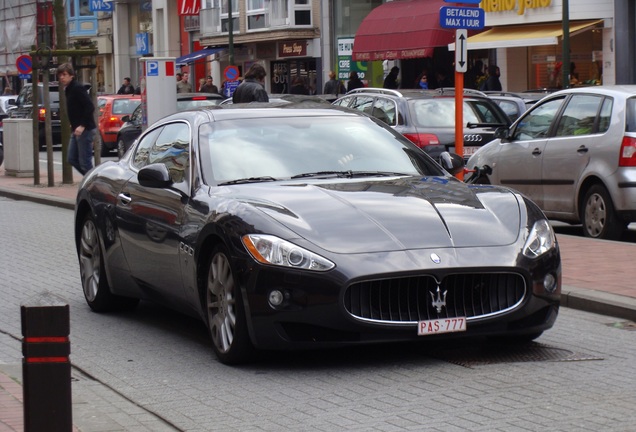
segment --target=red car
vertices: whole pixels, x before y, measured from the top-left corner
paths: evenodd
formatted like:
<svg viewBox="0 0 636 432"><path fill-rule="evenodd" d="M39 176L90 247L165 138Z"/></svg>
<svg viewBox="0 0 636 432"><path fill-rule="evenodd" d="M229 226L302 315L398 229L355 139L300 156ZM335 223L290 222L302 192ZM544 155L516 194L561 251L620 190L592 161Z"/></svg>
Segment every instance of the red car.
<svg viewBox="0 0 636 432"><path fill-rule="evenodd" d="M107 156L111 151L116 149L117 141L117 134L123 123L121 119L124 115L129 115L141 104L141 96L137 95L100 95L97 99L99 114L98 126L101 138L101 156Z"/></svg>

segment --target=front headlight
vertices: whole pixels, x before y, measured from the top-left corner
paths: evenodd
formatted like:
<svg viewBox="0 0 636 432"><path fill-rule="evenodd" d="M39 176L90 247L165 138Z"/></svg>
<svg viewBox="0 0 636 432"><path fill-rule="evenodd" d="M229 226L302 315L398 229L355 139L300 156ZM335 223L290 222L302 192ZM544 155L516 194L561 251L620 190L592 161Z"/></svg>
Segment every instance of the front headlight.
<svg viewBox="0 0 636 432"><path fill-rule="evenodd" d="M556 239L554 231L547 219L542 219L535 223L525 243L523 250L524 256L531 258L539 257L556 246Z"/></svg>
<svg viewBox="0 0 636 432"><path fill-rule="evenodd" d="M252 257L260 263L280 266L292 268L316 271L326 271L335 267L334 263L316 254L287 241L271 235L250 234L242 237L242 242Z"/></svg>

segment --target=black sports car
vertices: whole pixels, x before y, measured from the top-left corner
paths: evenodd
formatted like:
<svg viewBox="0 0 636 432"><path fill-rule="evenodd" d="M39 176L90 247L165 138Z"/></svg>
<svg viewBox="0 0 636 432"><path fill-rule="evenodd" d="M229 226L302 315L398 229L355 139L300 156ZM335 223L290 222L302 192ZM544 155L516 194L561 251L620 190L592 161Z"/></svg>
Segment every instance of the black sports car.
<svg viewBox="0 0 636 432"><path fill-rule="evenodd" d="M89 306L97 312L136 306L138 299L151 299L203 319L210 331L213 347L220 361L231 364L249 360L253 349L323 348L351 344L479 335L531 341L554 324L558 311L561 285L561 259L553 230L537 206L513 190L502 187L466 184L456 179L420 149L377 119L344 109L308 104L241 104L198 109L170 115L148 128L122 160L105 162L86 175L79 188L76 205L75 235L84 293Z"/></svg>

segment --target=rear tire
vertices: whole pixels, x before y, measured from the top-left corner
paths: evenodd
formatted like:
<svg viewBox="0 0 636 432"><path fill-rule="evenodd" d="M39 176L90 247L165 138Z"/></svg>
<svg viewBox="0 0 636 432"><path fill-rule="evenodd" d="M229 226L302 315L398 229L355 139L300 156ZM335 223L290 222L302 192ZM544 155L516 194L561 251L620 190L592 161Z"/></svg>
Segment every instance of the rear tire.
<svg viewBox="0 0 636 432"><path fill-rule="evenodd" d="M212 252L208 265L207 277L204 283L205 295L206 321L213 344L213 348L219 360L225 364L239 364L247 361L254 350L248 334L246 315L241 295L241 291L230 261L229 254L224 246L218 244Z"/></svg>
<svg viewBox="0 0 636 432"><path fill-rule="evenodd" d="M107 280L101 248L101 244L97 227L91 215L89 213L85 218L82 227L78 254L81 280L85 298L90 308L96 312L103 312L115 310L123 310L132 309L137 306L139 299L119 296L112 294Z"/></svg>
<svg viewBox="0 0 636 432"><path fill-rule="evenodd" d="M587 192L581 208L581 220L585 237L612 240L619 240L627 224L619 218L615 210L613 203L609 194L605 187L597 184L592 186Z"/></svg>

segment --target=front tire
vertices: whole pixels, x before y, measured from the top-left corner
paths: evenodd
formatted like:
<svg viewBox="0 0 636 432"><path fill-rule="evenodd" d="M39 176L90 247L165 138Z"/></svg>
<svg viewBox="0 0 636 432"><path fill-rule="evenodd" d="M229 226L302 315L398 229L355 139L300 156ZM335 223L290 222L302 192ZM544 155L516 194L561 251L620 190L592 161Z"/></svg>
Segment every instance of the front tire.
<svg viewBox="0 0 636 432"><path fill-rule="evenodd" d="M237 364L247 362L253 349L247 329L246 315L241 296L240 288L235 276L226 247L219 245L214 248L209 261L207 276L205 283L205 296L206 318L215 353L220 361L225 364Z"/></svg>
<svg viewBox="0 0 636 432"><path fill-rule="evenodd" d="M585 237L612 240L619 240L627 224L619 218L615 210L613 203L609 194L605 187L597 184L592 186L585 195L581 213L581 219Z"/></svg>
<svg viewBox="0 0 636 432"><path fill-rule="evenodd" d="M82 226L79 249L79 263L82 285L86 301L90 308L96 312L104 312L114 310L133 309L138 303L139 299L117 296L111 293L105 271L98 230L92 217L89 213L85 218Z"/></svg>

